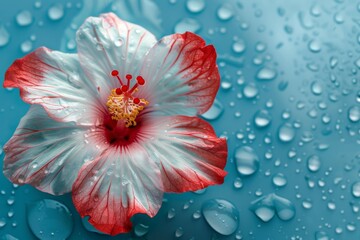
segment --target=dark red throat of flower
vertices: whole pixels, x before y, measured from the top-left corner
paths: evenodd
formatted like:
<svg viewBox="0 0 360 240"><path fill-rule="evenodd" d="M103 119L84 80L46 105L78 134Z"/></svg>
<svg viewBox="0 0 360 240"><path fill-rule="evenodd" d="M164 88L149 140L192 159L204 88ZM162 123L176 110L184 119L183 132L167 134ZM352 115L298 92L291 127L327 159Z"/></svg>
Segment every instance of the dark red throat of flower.
<svg viewBox="0 0 360 240"><path fill-rule="evenodd" d="M117 78L120 84L119 88L112 89L106 104L113 120L123 120L126 127L136 126L136 122L135 120L138 114L148 105L148 101L142 98L135 97L132 95L138 91L138 87L144 85L146 80L141 76L136 76L136 83L131 86L131 81L133 77L131 74L127 74L125 77L127 81L126 84L121 79L117 70L113 70L111 73L112 76Z"/></svg>

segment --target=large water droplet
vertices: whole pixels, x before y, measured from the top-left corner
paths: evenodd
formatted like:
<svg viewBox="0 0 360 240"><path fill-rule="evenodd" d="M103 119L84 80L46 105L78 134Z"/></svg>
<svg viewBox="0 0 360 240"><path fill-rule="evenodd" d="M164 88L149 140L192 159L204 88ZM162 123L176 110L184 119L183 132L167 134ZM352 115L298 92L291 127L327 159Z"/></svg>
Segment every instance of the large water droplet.
<svg viewBox="0 0 360 240"><path fill-rule="evenodd" d="M348 117L351 122L355 122L354 123L359 121L360 119L360 107L356 106L352 106L354 107L350 107L348 111Z"/></svg>
<svg viewBox="0 0 360 240"><path fill-rule="evenodd" d="M272 118L271 117L270 113L266 110L260 110L256 112L254 116L254 122L257 127L262 128L268 126L270 123Z"/></svg>
<svg viewBox="0 0 360 240"><path fill-rule="evenodd" d="M316 172L319 171L320 167L321 167L321 163L320 158L316 155L312 155L308 157L307 162L308 169L312 172Z"/></svg>
<svg viewBox="0 0 360 240"><path fill-rule="evenodd" d="M24 11L20 11L16 16L16 23L20 26L25 27L23 26L28 26L32 23L33 19L33 17L30 11L26 10L22 10Z"/></svg>
<svg viewBox="0 0 360 240"><path fill-rule="evenodd" d="M226 4L224 4L218 8L217 13L218 18L223 21L230 20L233 16L234 14L233 9L230 5Z"/></svg>
<svg viewBox="0 0 360 240"><path fill-rule="evenodd" d="M62 4L58 3L53 5L48 9L47 15L48 14L49 19L54 20L52 21L56 21L61 20L64 15L64 8Z"/></svg>
<svg viewBox="0 0 360 240"><path fill-rule="evenodd" d="M296 212L295 207L293 203L287 199L276 195L274 193L274 204L276 211L277 215L280 219L284 221L288 221L292 219L295 215Z"/></svg>
<svg viewBox="0 0 360 240"><path fill-rule="evenodd" d="M194 33L198 32L201 28L201 26L199 22L195 19L189 18L184 18L181 20L175 25L174 30L175 32L179 33L183 33L187 31L193 32Z"/></svg>
<svg viewBox="0 0 360 240"><path fill-rule="evenodd" d="M351 187L352 191L352 195L357 198L360 198L360 181L357 181L352 184L352 189Z"/></svg>
<svg viewBox="0 0 360 240"><path fill-rule="evenodd" d="M235 148L234 156L236 161L237 167L237 171L242 175L246 176L254 174L258 169L260 163L259 158L254 149L248 146L243 146L236 149Z"/></svg>
<svg viewBox="0 0 360 240"><path fill-rule="evenodd" d="M295 136L295 129L290 125L292 124L287 123L279 127L278 134L279 139L283 142L289 142L293 140Z"/></svg>
<svg viewBox="0 0 360 240"><path fill-rule="evenodd" d="M205 219L210 226L217 232L223 235L230 235L234 233L238 227L239 221L239 213L235 206L229 202L225 200L219 199L212 199L205 202L202 206L202 213Z"/></svg>
<svg viewBox="0 0 360 240"><path fill-rule="evenodd" d="M257 73L257 79L260 80L265 80L265 81L269 80L273 80L277 75L276 71L272 69L268 68L265 67L265 68L260 69Z"/></svg>
<svg viewBox="0 0 360 240"><path fill-rule="evenodd" d="M8 31L7 30L4 25L0 24L0 47L4 47L5 46L9 43L10 39L10 35Z"/></svg>
<svg viewBox="0 0 360 240"><path fill-rule="evenodd" d="M73 222L72 215L66 206L56 201L49 199L45 199L29 205L27 211L27 221L30 228L34 235L40 239L57 239L61 240L66 239L70 236L73 228Z"/></svg>
<svg viewBox="0 0 360 240"><path fill-rule="evenodd" d="M205 0L189 0L186 2L186 6L188 10L192 13L198 13L204 10L205 6Z"/></svg>
<svg viewBox="0 0 360 240"><path fill-rule="evenodd" d="M201 115L204 118L208 120L214 120L218 118L222 113L224 109L223 104L222 106L221 102L216 99L215 100L213 104L208 111Z"/></svg>

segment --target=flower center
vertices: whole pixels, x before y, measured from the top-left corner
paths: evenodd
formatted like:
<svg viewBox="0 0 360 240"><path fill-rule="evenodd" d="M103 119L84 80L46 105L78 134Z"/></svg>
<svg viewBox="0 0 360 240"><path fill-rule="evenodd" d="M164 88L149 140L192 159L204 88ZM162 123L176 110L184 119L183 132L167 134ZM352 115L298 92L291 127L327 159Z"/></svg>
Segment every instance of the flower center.
<svg viewBox="0 0 360 240"><path fill-rule="evenodd" d="M144 85L145 81L141 75L136 77L137 82L130 88L130 83L132 79L132 75L126 74L127 84L123 83L119 76L119 72L117 70L113 70L111 73L112 76L117 77L120 83L121 87L113 89L112 90L109 96L106 104L113 120L124 120L126 127L136 126L136 122L135 120L137 116L144 108L148 103L145 99L141 98L134 97L133 94L138 91L138 85Z"/></svg>

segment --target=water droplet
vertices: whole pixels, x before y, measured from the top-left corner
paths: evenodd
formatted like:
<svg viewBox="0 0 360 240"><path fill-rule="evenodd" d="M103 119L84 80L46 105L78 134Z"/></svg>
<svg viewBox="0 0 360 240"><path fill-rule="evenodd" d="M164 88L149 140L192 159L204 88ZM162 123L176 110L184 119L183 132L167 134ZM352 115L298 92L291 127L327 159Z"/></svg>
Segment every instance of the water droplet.
<svg viewBox="0 0 360 240"><path fill-rule="evenodd" d="M186 5L187 9L192 13L198 13L204 10L205 6L205 0L187 0Z"/></svg>
<svg viewBox="0 0 360 240"><path fill-rule="evenodd" d="M271 194L264 196L252 202L251 201L251 205L250 209L258 218L264 222L269 222L275 215L275 209L273 203L273 195Z"/></svg>
<svg viewBox="0 0 360 240"><path fill-rule="evenodd" d="M223 104L222 106L221 102L216 99L215 100L213 104L208 111L201 115L204 118L208 120L214 120L218 118L222 113L224 109Z"/></svg>
<svg viewBox="0 0 360 240"><path fill-rule="evenodd" d="M285 123L285 124L279 127L278 135L279 139L283 142L289 142L293 140L295 136L295 129L289 123Z"/></svg>
<svg viewBox="0 0 360 240"><path fill-rule="evenodd" d="M27 221L30 228L33 233L37 238L42 239L67 239L70 235L72 231L73 227L73 222L72 215L66 206L56 201L49 199L45 199L29 205L27 209Z"/></svg>
<svg viewBox="0 0 360 240"><path fill-rule="evenodd" d="M243 90L243 93L246 98L251 99L256 97L259 91L257 87L254 83L250 83L246 85Z"/></svg>
<svg viewBox="0 0 360 240"><path fill-rule="evenodd" d="M137 237L141 237L145 236L148 232L149 230L149 226L147 226L143 224L137 224L134 228L134 232Z"/></svg>
<svg viewBox="0 0 360 240"><path fill-rule="evenodd" d="M27 40L23 42L20 46L20 48L23 53L27 53L31 51L32 49L32 42L29 40Z"/></svg>
<svg viewBox="0 0 360 240"><path fill-rule="evenodd" d="M320 171L319 170L321 166L321 163L320 158L316 155L312 155L310 156L309 156L307 160L307 164L309 171L314 172Z"/></svg>
<svg viewBox="0 0 360 240"><path fill-rule="evenodd" d="M259 158L254 149L248 146L243 146L236 149L234 155L236 162L237 167L237 171L242 175L246 176L254 174L258 169L260 163Z"/></svg>
<svg viewBox="0 0 360 240"><path fill-rule="evenodd" d="M234 187L237 189L239 189L243 187L243 184L242 179L237 177L234 181Z"/></svg>
<svg viewBox="0 0 360 240"><path fill-rule="evenodd" d="M2 217L1 219L0 217L0 229L6 225L6 219Z"/></svg>
<svg viewBox="0 0 360 240"><path fill-rule="evenodd" d="M198 210L194 212L193 215L193 219L199 219L201 216L201 214L199 210Z"/></svg>
<svg viewBox="0 0 360 240"><path fill-rule="evenodd" d="M260 110L256 112L254 116L254 122L257 127L261 128L265 127L269 125L272 119L271 115L270 114L267 110Z"/></svg>
<svg viewBox="0 0 360 240"><path fill-rule="evenodd" d="M309 199L307 199L302 202L302 206L306 209L311 209L312 207L312 201Z"/></svg>
<svg viewBox="0 0 360 240"><path fill-rule="evenodd" d="M10 39L10 35L8 31L7 30L4 25L0 24L0 47L4 47L5 46L9 43Z"/></svg>
<svg viewBox="0 0 360 240"><path fill-rule="evenodd" d="M265 68L260 69L257 73L257 79L260 80L265 80L263 81L272 80L275 78L276 78L277 74L275 70L268 68L265 67Z"/></svg>
<svg viewBox="0 0 360 240"><path fill-rule="evenodd" d="M246 48L245 42L242 40L238 40L234 42L232 46L232 48L233 52L239 54L244 52Z"/></svg>
<svg viewBox="0 0 360 240"><path fill-rule="evenodd" d="M217 15L220 20L225 21L230 20L233 16L234 14L233 9L230 5L226 4L223 4L223 5L219 7L217 11Z"/></svg>
<svg viewBox="0 0 360 240"><path fill-rule="evenodd" d="M48 9L47 13L49 18L50 19L54 21L57 21L61 19L64 15L64 8L62 4L58 3L53 5Z"/></svg>
<svg viewBox="0 0 360 240"><path fill-rule="evenodd" d="M287 183L287 179L285 175L281 173L277 173L277 174L273 176L272 181L274 185L278 187L282 187L286 185Z"/></svg>
<svg viewBox="0 0 360 240"><path fill-rule="evenodd" d="M238 227L239 221L239 213L235 206L231 203L225 200L219 199L212 199L205 202L202 206L202 213L207 223L217 232L223 235L230 235L234 233Z"/></svg>
<svg viewBox="0 0 360 240"><path fill-rule="evenodd" d="M179 227L175 232L175 236L176 238L180 238L184 233L184 231L182 227Z"/></svg>
<svg viewBox="0 0 360 240"><path fill-rule="evenodd" d="M312 82L311 86L311 90L314 95L318 95L322 94L322 86L319 82L315 81L313 82Z"/></svg>
<svg viewBox="0 0 360 240"><path fill-rule="evenodd" d="M352 186L352 195L357 198L360 198L360 181L357 181L353 183Z"/></svg>
<svg viewBox="0 0 360 240"><path fill-rule="evenodd" d="M194 32L192 33L197 33L201 28L201 26L198 20L190 18L184 18L181 20L175 25L174 30L175 32L179 33L183 33L187 31Z"/></svg>
<svg viewBox="0 0 360 240"><path fill-rule="evenodd" d="M331 69L333 69L337 66L338 62L338 58L334 57L331 57L330 60L330 65Z"/></svg>
<svg viewBox="0 0 360 240"><path fill-rule="evenodd" d="M308 47L311 52L317 53L321 51L321 46L320 42L316 40L313 40L309 42Z"/></svg>
<svg viewBox="0 0 360 240"><path fill-rule="evenodd" d="M330 239L327 234L328 233L326 233L322 231L319 231L315 233L315 239L318 240L330 240Z"/></svg>
<svg viewBox="0 0 360 240"><path fill-rule="evenodd" d="M33 17L30 11L26 10L21 10L16 16L16 21L18 25L22 27L29 26L33 21Z"/></svg>
<svg viewBox="0 0 360 240"><path fill-rule="evenodd" d="M352 106L354 107L350 107L348 111L348 117L350 121L355 123L359 121L360 119L360 107L356 106Z"/></svg>
<svg viewBox="0 0 360 240"><path fill-rule="evenodd" d="M274 194L274 204L276 211L277 215L280 219L284 221L288 221L294 218L296 212L294 204L292 202L285 198L278 196Z"/></svg>
<svg viewBox="0 0 360 240"><path fill-rule="evenodd" d="M169 209L169 210L167 215L168 219L171 219L175 217L176 213L174 208L173 208Z"/></svg>
<svg viewBox="0 0 360 240"><path fill-rule="evenodd" d="M6 235L3 235L1 239L4 240L20 240L18 238L14 237L15 236L8 234L4 234ZM15 225L13 222L12 226L16 226L16 222Z"/></svg>

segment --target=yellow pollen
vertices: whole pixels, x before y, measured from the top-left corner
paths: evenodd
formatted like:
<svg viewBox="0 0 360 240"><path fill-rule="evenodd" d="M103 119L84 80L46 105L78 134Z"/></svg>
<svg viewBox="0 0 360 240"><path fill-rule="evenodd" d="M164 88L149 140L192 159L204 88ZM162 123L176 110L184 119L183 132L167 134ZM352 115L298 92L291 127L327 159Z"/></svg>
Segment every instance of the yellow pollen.
<svg viewBox="0 0 360 240"><path fill-rule="evenodd" d="M134 98L130 94L125 92L125 93L118 94L116 93L116 89L112 89L111 93L108 98L108 100L106 104L113 120L124 120L125 122L125 126L127 127L136 126L136 123L137 124L135 120L137 116L144 108L149 102L144 99L139 99L139 102L137 103L134 102ZM138 91L137 90L136 88L134 92Z"/></svg>

